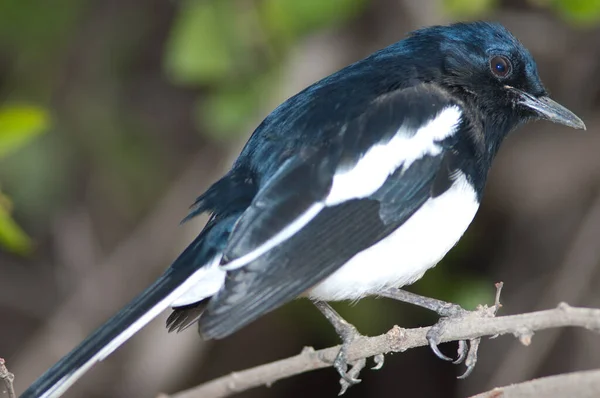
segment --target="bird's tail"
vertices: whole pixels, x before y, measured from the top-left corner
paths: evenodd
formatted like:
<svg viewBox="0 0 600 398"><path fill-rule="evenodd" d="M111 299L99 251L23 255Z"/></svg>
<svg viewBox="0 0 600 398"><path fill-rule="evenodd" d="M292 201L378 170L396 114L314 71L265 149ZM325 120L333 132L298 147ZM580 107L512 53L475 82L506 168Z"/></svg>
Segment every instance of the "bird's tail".
<svg viewBox="0 0 600 398"><path fill-rule="evenodd" d="M202 284L204 279L219 271L218 264L220 258L215 249L205 250L202 233L180 256L170 268L152 285L133 300L113 317L95 331L78 346L48 370L22 394L20 398L53 398L61 396L74 382L91 368L95 363L104 359L127 340L174 302L179 297L198 284ZM216 293L216 291L207 291L206 297Z"/></svg>

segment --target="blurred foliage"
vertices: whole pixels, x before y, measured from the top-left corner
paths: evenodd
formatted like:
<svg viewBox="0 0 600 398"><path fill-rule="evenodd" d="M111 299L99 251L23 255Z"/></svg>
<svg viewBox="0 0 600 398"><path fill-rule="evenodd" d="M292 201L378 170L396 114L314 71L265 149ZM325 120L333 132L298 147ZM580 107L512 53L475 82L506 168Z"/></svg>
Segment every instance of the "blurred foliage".
<svg viewBox="0 0 600 398"><path fill-rule="evenodd" d="M196 121L214 138L226 140L240 133L244 124L254 115L277 82L277 69L287 50L303 36L319 29L335 27L358 15L368 5L368 0L308 0L300 1L278 0L265 0L254 2L245 2L234 0L210 0L202 1L188 0L181 3L171 31L164 61L167 74L175 84L194 87L209 86L213 89L197 106ZM600 0L530 0L530 3L553 8L570 20L576 23L596 22L600 17ZM482 17L498 5L498 0L443 0L447 12L461 19Z"/></svg>
<svg viewBox="0 0 600 398"><path fill-rule="evenodd" d="M565 19L571 23L579 25L588 25L600 21L600 0L529 0L529 4L550 8L559 14ZM498 0L444 0L444 6L447 12L460 19L479 18L483 17L497 6L499 2Z"/></svg>
<svg viewBox="0 0 600 398"><path fill-rule="evenodd" d="M600 21L600 0L536 0L544 4L546 4L552 7L556 10L566 19L574 23L582 24L586 25Z"/></svg>
<svg viewBox="0 0 600 398"><path fill-rule="evenodd" d="M43 0L29 0L25 1L11 0L0 0L0 49L12 62L14 66L8 72L9 76L6 80L7 89L11 91L11 97L22 98L35 98L40 101L46 101L56 83L55 78L56 71L60 66L57 61L62 55L62 48L73 33L73 29L79 13L85 2L78 0L58 0L50 2Z"/></svg>
<svg viewBox="0 0 600 398"><path fill-rule="evenodd" d="M226 139L233 134L239 134L243 126L259 108L277 82L276 71L285 53L298 39L316 29L335 26L357 15L367 2L366 0L307 0L299 1L277 0L264 0L256 3L256 8L235 0L201 1L188 0L181 3L171 33L165 56L165 68L172 82L180 85L197 86L210 86L213 90L198 107L197 119L215 138Z"/></svg>
<svg viewBox="0 0 600 398"><path fill-rule="evenodd" d="M12 209L12 204L9 199L0 192L0 245L4 248L14 253L21 254L23 255L29 253L31 249L31 240L15 222L10 216L10 212Z"/></svg>
<svg viewBox="0 0 600 398"><path fill-rule="evenodd" d="M236 33L237 23L241 18L232 12L233 3L226 1L216 2L210 1L185 1L181 6L176 20L171 31L171 38L166 55L166 68L173 81L178 84L199 84L220 83L233 72L236 61L243 59L245 54L236 51L237 44Z"/></svg>
<svg viewBox="0 0 600 398"><path fill-rule="evenodd" d="M325 27L334 27L349 18L358 14L367 1L361 0L331 0L327 1L317 0L291 1L285 0L264 0L260 6L260 12L269 35L273 38L288 45L294 42L302 35L309 33L314 30Z"/></svg>
<svg viewBox="0 0 600 398"><path fill-rule="evenodd" d="M39 108L28 106L7 106L0 109L0 158L4 157L28 143L31 139L40 134L48 128L49 122L49 116L45 111ZM30 239L12 219L10 215L12 208L12 204L9 199L0 192L0 245L7 249L16 253L24 254L30 251L31 245Z"/></svg>
<svg viewBox="0 0 600 398"><path fill-rule="evenodd" d="M27 106L12 106L8 107L0 108L0 158L19 148L47 129L49 122L48 114L43 110L39 108Z"/></svg>
<svg viewBox="0 0 600 398"><path fill-rule="evenodd" d="M444 0L444 4L446 11L455 16L463 18L474 18L483 16L497 5L497 0Z"/></svg>

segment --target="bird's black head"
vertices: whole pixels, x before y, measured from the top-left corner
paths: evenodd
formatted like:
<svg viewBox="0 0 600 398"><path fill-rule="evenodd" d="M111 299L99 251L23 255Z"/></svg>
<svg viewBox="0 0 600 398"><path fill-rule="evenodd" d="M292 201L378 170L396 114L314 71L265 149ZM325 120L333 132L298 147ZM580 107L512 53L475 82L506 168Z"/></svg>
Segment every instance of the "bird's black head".
<svg viewBox="0 0 600 398"><path fill-rule="evenodd" d="M414 54L426 54L429 64L423 64L423 78L432 81L449 89L455 94L477 108L484 115L483 126L504 135L519 124L532 119L544 119L578 129L585 129L585 125L576 115L550 99L538 75L536 63L527 49L505 28L501 24L482 22L474 22L432 27L414 32L408 40L410 46L415 46ZM436 60L431 63L433 54L437 54Z"/></svg>

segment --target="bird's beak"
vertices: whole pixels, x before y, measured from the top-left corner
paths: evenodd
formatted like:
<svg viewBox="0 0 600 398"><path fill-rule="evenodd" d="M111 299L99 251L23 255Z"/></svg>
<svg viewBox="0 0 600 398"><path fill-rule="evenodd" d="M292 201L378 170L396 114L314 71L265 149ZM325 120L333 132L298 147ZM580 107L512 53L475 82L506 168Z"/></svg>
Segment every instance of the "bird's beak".
<svg viewBox="0 0 600 398"><path fill-rule="evenodd" d="M528 108L537 114L541 118L556 123L577 129L586 129L584 122L572 112L563 106L546 96L536 97L524 91L508 86L506 87L517 94L519 98L519 104Z"/></svg>

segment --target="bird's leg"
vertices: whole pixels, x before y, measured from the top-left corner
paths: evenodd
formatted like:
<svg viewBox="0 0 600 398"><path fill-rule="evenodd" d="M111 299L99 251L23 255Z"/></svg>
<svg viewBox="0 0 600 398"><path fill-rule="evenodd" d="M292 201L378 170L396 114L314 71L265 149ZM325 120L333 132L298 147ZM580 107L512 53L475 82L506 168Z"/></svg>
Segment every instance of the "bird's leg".
<svg viewBox="0 0 600 398"><path fill-rule="evenodd" d="M351 343L362 336L355 327L340 316L328 303L321 301L313 300L314 304L332 325L342 340L342 346L335 359L333 365L341 377L340 383L342 387L340 392L340 396L351 386L360 382L361 380L357 378L360 372L364 367L366 363L366 359L361 359L355 362L350 370L348 370L347 355L347 351ZM378 357L379 361L377 364L378 368L382 365L383 361Z"/></svg>
<svg viewBox="0 0 600 398"><path fill-rule="evenodd" d="M441 341L445 326L449 320L463 317L470 313L459 305L423 296L400 289L396 288L391 288L380 293L381 296L412 304L428 309L435 312L442 317L436 324L432 326L426 336L430 346L435 355L444 360L452 361L452 359L443 354L438 347ZM474 339L469 342L462 340L458 342L458 358L452 362L458 364L466 360L467 370L458 378L465 378L471 373L477 360L477 351L479 344L479 339Z"/></svg>
<svg viewBox="0 0 600 398"><path fill-rule="evenodd" d="M459 305L432 298L426 297L397 288L391 288L380 293L381 296L416 305L430 310L435 312L442 317L454 317L466 314L468 311L459 306Z"/></svg>

